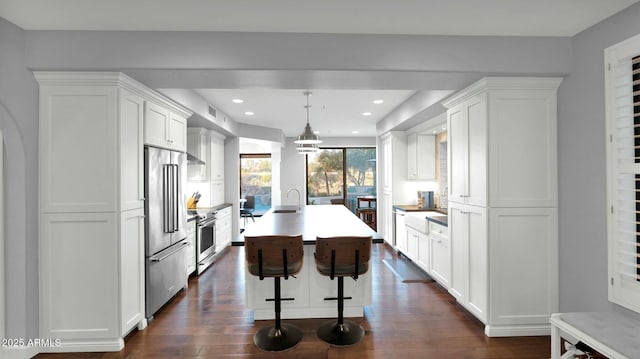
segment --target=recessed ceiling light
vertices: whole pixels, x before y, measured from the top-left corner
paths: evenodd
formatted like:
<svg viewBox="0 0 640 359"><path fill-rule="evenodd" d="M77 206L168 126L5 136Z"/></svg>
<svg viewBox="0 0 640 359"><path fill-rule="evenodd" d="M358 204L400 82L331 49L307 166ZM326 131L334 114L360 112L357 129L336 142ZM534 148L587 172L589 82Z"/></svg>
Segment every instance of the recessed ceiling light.
<svg viewBox="0 0 640 359"><path fill-rule="evenodd" d="M354 130L353 132L352 130L352 134L357 134L360 132L356 130Z"/></svg>
<svg viewBox="0 0 640 359"><path fill-rule="evenodd" d="M245 115L249 116L253 116L254 114L254 112L248 111L244 113Z"/></svg>
<svg viewBox="0 0 640 359"><path fill-rule="evenodd" d="M238 104L245 102L243 100L238 98L234 98L233 100L232 98L232 102Z"/></svg>
<svg viewBox="0 0 640 359"><path fill-rule="evenodd" d="M376 104L380 104L384 103L384 100L380 99L376 99L378 100L374 100L373 103Z"/></svg>
<svg viewBox="0 0 640 359"><path fill-rule="evenodd" d="M370 112L363 112L362 115L365 116L370 116L373 114Z"/></svg>

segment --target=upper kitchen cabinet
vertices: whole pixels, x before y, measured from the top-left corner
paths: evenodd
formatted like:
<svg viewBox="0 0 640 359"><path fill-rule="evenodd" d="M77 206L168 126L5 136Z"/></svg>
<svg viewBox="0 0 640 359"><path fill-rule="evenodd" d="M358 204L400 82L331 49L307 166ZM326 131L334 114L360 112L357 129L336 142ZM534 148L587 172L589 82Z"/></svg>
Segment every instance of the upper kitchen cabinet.
<svg viewBox="0 0 640 359"><path fill-rule="evenodd" d="M480 206L501 207L551 207L557 205L557 143L556 139L557 109L557 89L561 80L557 78L486 78L477 82L443 103L448 108L447 117L449 132L449 201Z"/></svg>
<svg viewBox="0 0 640 359"><path fill-rule="evenodd" d="M414 133L407 136L407 178L410 180L435 180L435 136L431 135Z"/></svg>
<svg viewBox="0 0 640 359"><path fill-rule="evenodd" d="M186 116L179 114L168 107L160 105L151 101L147 101L145 106L144 139L145 144L183 152L186 151L187 141L187 123Z"/></svg>
<svg viewBox="0 0 640 359"><path fill-rule="evenodd" d="M224 166L224 141L225 137L217 132L211 131L210 134L210 164L209 169L211 184L211 201L212 205L218 205L225 202Z"/></svg>
<svg viewBox="0 0 640 359"><path fill-rule="evenodd" d="M450 108L447 114L447 122L449 134L448 146L449 160L449 191L448 200L458 203L464 203L481 206L486 205L486 177L487 113L486 94L480 94Z"/></svg>

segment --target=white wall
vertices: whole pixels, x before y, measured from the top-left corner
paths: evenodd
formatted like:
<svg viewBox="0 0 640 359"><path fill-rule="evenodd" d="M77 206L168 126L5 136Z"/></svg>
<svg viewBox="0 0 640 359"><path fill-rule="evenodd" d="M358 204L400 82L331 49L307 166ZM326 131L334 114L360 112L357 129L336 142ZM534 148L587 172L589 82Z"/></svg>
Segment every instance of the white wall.
<svg viewBox="0 0 640 359"><path fill-rule="evenodd" d="M4 217L6 242L3 263L5 271L5 338L36 338L39 332L38 321L38 248L37 243L38 199L38 86L32 74L25 66L24 47L25 32L0 17L0 129L4 133L5 158L5 203L10 204L11 210L6 212Z"/></svg>
<svg viewBox="0 0 640 359"><path fill-rule="evenodd" d="M637 4L574 37L572 44L574 53L571 74L565 78L559 90L559 117L558 126L559 174L560 306L561 311L606 311L612 306L607 300L606 195L604 71L604 49L627 38L640 33L640 4Z"/></svg>

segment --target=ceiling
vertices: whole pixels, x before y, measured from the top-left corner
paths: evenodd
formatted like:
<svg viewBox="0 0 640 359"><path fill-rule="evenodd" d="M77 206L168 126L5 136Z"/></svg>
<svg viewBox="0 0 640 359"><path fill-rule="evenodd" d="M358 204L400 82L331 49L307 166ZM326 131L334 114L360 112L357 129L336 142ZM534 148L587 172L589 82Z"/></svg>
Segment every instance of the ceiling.
<svg viewBox="0 0 640 359"><path fill-rule="evenodd" d="M415 92L410 90L375 90L315 89L309 97L309 121L313 130L320 136L336 137L351 136L375 136L375 124ZM280 128L288 138L302 134L306 120L306 104L305 89L200 89L196 91L207 99L220 110L238 122L273 128ZM243 103L233 103L232 99L243 99ZM382 104L374 104L373 100L384 100ZM247 111L253 112L253 115L245 115Z"/></svg>
<svg viewBox="0 0 640 359"><path fill-rule="evenodd" d="M322 0L245 0L241 1L221 0L22 0L0 0L0 16L27 30L89 30L204 31L324 33L435 35L538 36L570 37L640 0ZM312 129L320 131L320 136L375 136L375 124L415 93L415 89L399 90L376 90L342 89L338 86L330 89L312 89L310 119ZM286 136L294 136L301 133L306 119L304 89L229 89L201 88L196 90L214 106L238 122L282 129ZM242 104L231 103L232 98L244 99ZM377 106L371 102L382 98L385 102ZM244 115L245 110L254 112L253 116ZM371 112L372 116L363 116L362 112Z"/></svg>

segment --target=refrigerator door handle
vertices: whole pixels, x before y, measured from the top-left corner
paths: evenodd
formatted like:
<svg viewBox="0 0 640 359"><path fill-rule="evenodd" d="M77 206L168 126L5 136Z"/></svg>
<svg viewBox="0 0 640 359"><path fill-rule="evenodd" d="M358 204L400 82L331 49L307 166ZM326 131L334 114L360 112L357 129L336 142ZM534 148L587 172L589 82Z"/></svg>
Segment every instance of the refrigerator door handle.
<svg viewBox="0 0 640 359"><path fill-rule="evenodd" d="M178 206L179 206L179 202L178 198L179 194L179 167L177 164L173 164L173 178L174 182L173 185L174 202L173 200L174 222L173 231L175 232L179 231L179 214L180 212Z"/></svg>
<svg viewBox="0 0 640 359"><path fill-rule="evenodd" d="M169 190L169 204L168 202L170 220L169 230L170 234L175 232L175 217L174 213L175 209L175 180L174 182L175 177L173 165L169 163L168 167L170 171L169 172L170 183Z"/></svg>
<svg viewBox="0 0 640 359"><path fill-rule="evenodd" d="M163 199L162 203L163 203L162 209L163 215L163 233L169 233L169 207L166 202L170 199L168 197L169 185L169 171L167 165L162 165L162 185Z"/></svg>

